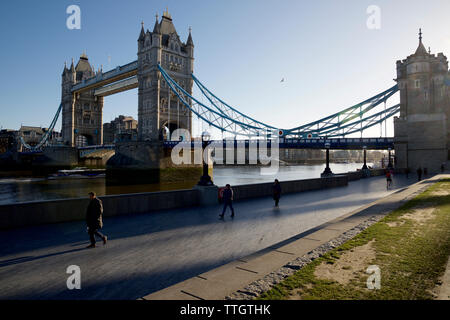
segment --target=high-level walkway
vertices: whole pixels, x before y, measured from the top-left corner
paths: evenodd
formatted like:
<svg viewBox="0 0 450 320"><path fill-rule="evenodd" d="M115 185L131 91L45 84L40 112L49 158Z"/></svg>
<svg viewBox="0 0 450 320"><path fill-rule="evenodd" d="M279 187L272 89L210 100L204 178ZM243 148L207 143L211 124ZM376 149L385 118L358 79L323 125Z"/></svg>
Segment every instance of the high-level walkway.
<svg viewBox="0 0 450 320"><path fill-rule="evenodd" d="M222 207L193 208L133 216L106 218L103 231L110 239L105 247L100 243L96 249L84 249L89 244L84 222L78 222L32 227L0 232L0 299L136 299L157 291L268 247L341 216L417 181L412 174L408 180L403 176L395 176L392 190L387 191L384 177L376 177L352 182L345 187L287 195L282 197L279 208L274 208L272 199L267 198L250 200L235 203L236 217L232 220L228 213L223 221L217 219ZM67 277L66 270L69 265L78 265L81 269L81 290L68 290L66 286Z"/></svg>

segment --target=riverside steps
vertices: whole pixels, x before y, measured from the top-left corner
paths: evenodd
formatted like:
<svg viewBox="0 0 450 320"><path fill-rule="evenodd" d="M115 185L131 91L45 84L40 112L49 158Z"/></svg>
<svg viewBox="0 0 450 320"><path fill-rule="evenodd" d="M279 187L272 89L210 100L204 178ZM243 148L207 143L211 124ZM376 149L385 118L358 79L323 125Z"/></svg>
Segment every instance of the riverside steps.
<svg viewBox="0 0 450 320"><path fill-rule="evenodd" d="M218 215L221 211L221 205L184 207L176 209L156 209L149 214L104 216L104 231L109 237L108 245L87 251L88 238L84 221L76 221L29 226L0 231L0 299L138 299L195 277L203 281L202 275L221 267L253 255L311 230L398 191L415 182L414 178L407 179L399 174L394 179L394 189L386 191L384 176L352 181L341 187L320 189L317 179L307 180L303 185L316 186L316 190L306 189L302 192L283 194L279 208L273 208L273 199L265 194L270 184L260 185L259 198L250 198L250 192L235 203L236 216L233 220L226 216L224 220L219 220ZM69 265L78 265L82 271L82 290L66 290L67 277L66 270ZM291 257L302 248L278 248L279 252L273 253ZM84 215L85 209L82 204L68 203L58 209L70 212L72 206L79 205L80 217ZM253 266L252 272L236 269L251 274L261 275L266 271ZM241 283L232 282L234 286L245 286L246 279ZM143 203L152 201L147 198ZM113 210L112 206L104 210ZM181 197L175 193L174 198ZM286 193L289 187L285 185Z"/></svg>

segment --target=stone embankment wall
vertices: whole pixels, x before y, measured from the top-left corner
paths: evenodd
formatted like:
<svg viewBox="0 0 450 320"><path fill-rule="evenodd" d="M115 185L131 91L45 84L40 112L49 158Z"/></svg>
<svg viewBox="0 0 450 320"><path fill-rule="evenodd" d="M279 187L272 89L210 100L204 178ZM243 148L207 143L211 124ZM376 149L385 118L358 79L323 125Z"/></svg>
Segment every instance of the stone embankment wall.
<svg viewBox="0 0 450 320"><path fill-rule="evenodd" d="M4 205L0 205L0 229L6 229L45 224L84 220L87 206L89 201L86 197L82 199L71 199L28 202ZM202 202L200 198L201 191L195 189L185 190L145 193L102 196L98 197L103 201L105 217L112 216L148 213L165 210L198 206ZM281 183L283 194L293 193L345 186L351 181L362 178L362 174L358 172L339 175L328 178L309 179L305 180L283 181ZM267 197L272 195L272 183L262 183L257 184L233 186L235 201L261 197ZM383 170L373 170L373 175L385 174Z"/></svg>

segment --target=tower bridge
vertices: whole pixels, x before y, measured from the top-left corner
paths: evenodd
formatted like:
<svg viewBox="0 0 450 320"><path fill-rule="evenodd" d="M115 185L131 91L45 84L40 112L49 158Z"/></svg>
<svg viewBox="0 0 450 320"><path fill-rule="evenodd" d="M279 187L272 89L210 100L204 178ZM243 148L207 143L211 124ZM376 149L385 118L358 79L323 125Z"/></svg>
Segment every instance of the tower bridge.
<svg viewBox="0 0 450 320"><path fill-rule="evenodd" d="M450 142L449 122L450 116L450 80L447 58L441 53L435 55L425 49L420 31L418 48L415 53L404 60L397 62L397 83L380 93L359 103L316 121L293 128L280 128L257 120L228 104L220 98L194 75L194 43L190 29L186 42L180 41L170 13L166 10L160 20L157 15L153 31L145 30L143 23L139 34L137 60L106 72L102 70L94 71L85 53L81 56L76 66L65 67L62 76L62 100L55 119L62 113L62 134L65 145L72 148L81 145L102 146L102 118L105 96L132 89L138 88L138 141L117 142L115 146L115 154L108 163L109 172L127 172L127 177L133 169L139 175L145 171L153 172L167 166L167 151L176 143L170 138L176 129L185 129L192 135L192 118L196 117L210 127L236 137L236 141L264 137L279 139L281 148L324 148L329 140L334 149L354 148L395 149L398 167L414 169L426 166L430 172L437 171L442 163L448 161ZM384 123L393 116L395 137L369 138L364 142L362 134L365 130ZM388 106L389 100L400 91L400 103ZM192 95L194 84L199 90L201 98ZM361 138L350 143L350 137L355 134L361 134Z"/></svg>

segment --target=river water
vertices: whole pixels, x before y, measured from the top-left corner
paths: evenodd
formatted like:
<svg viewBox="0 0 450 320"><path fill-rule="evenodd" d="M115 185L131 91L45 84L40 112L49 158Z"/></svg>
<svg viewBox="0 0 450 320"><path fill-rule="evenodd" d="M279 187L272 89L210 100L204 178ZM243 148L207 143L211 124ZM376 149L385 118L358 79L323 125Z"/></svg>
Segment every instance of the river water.
<svg viewBox="0 0 450 320"><path fill-rule="evenodd" d="M137 185L108 186L103 178L88 178L82 179L66 178L56 179L34 178L2 178L0 181L0 204L8 204L21 202L45 200L87 197L88 191L94 191L100 196L104 195L149 192L184 189L192 188L197 182L166 183ZM281 181L319 178L325 167L325 163L320 165L303 165L281 166L276 174L268 175L263 175L259 167L246 166L238 167L231 166L219 167L214 168L213 179L215 184L219 186L223 186L228 183L232 185L238 185L268 182L272 182L275 178ZM362 167L362 163L347 163L345 164L331 164L330 167L334 173L345 173L349 171L354 171Z"/></svg>

